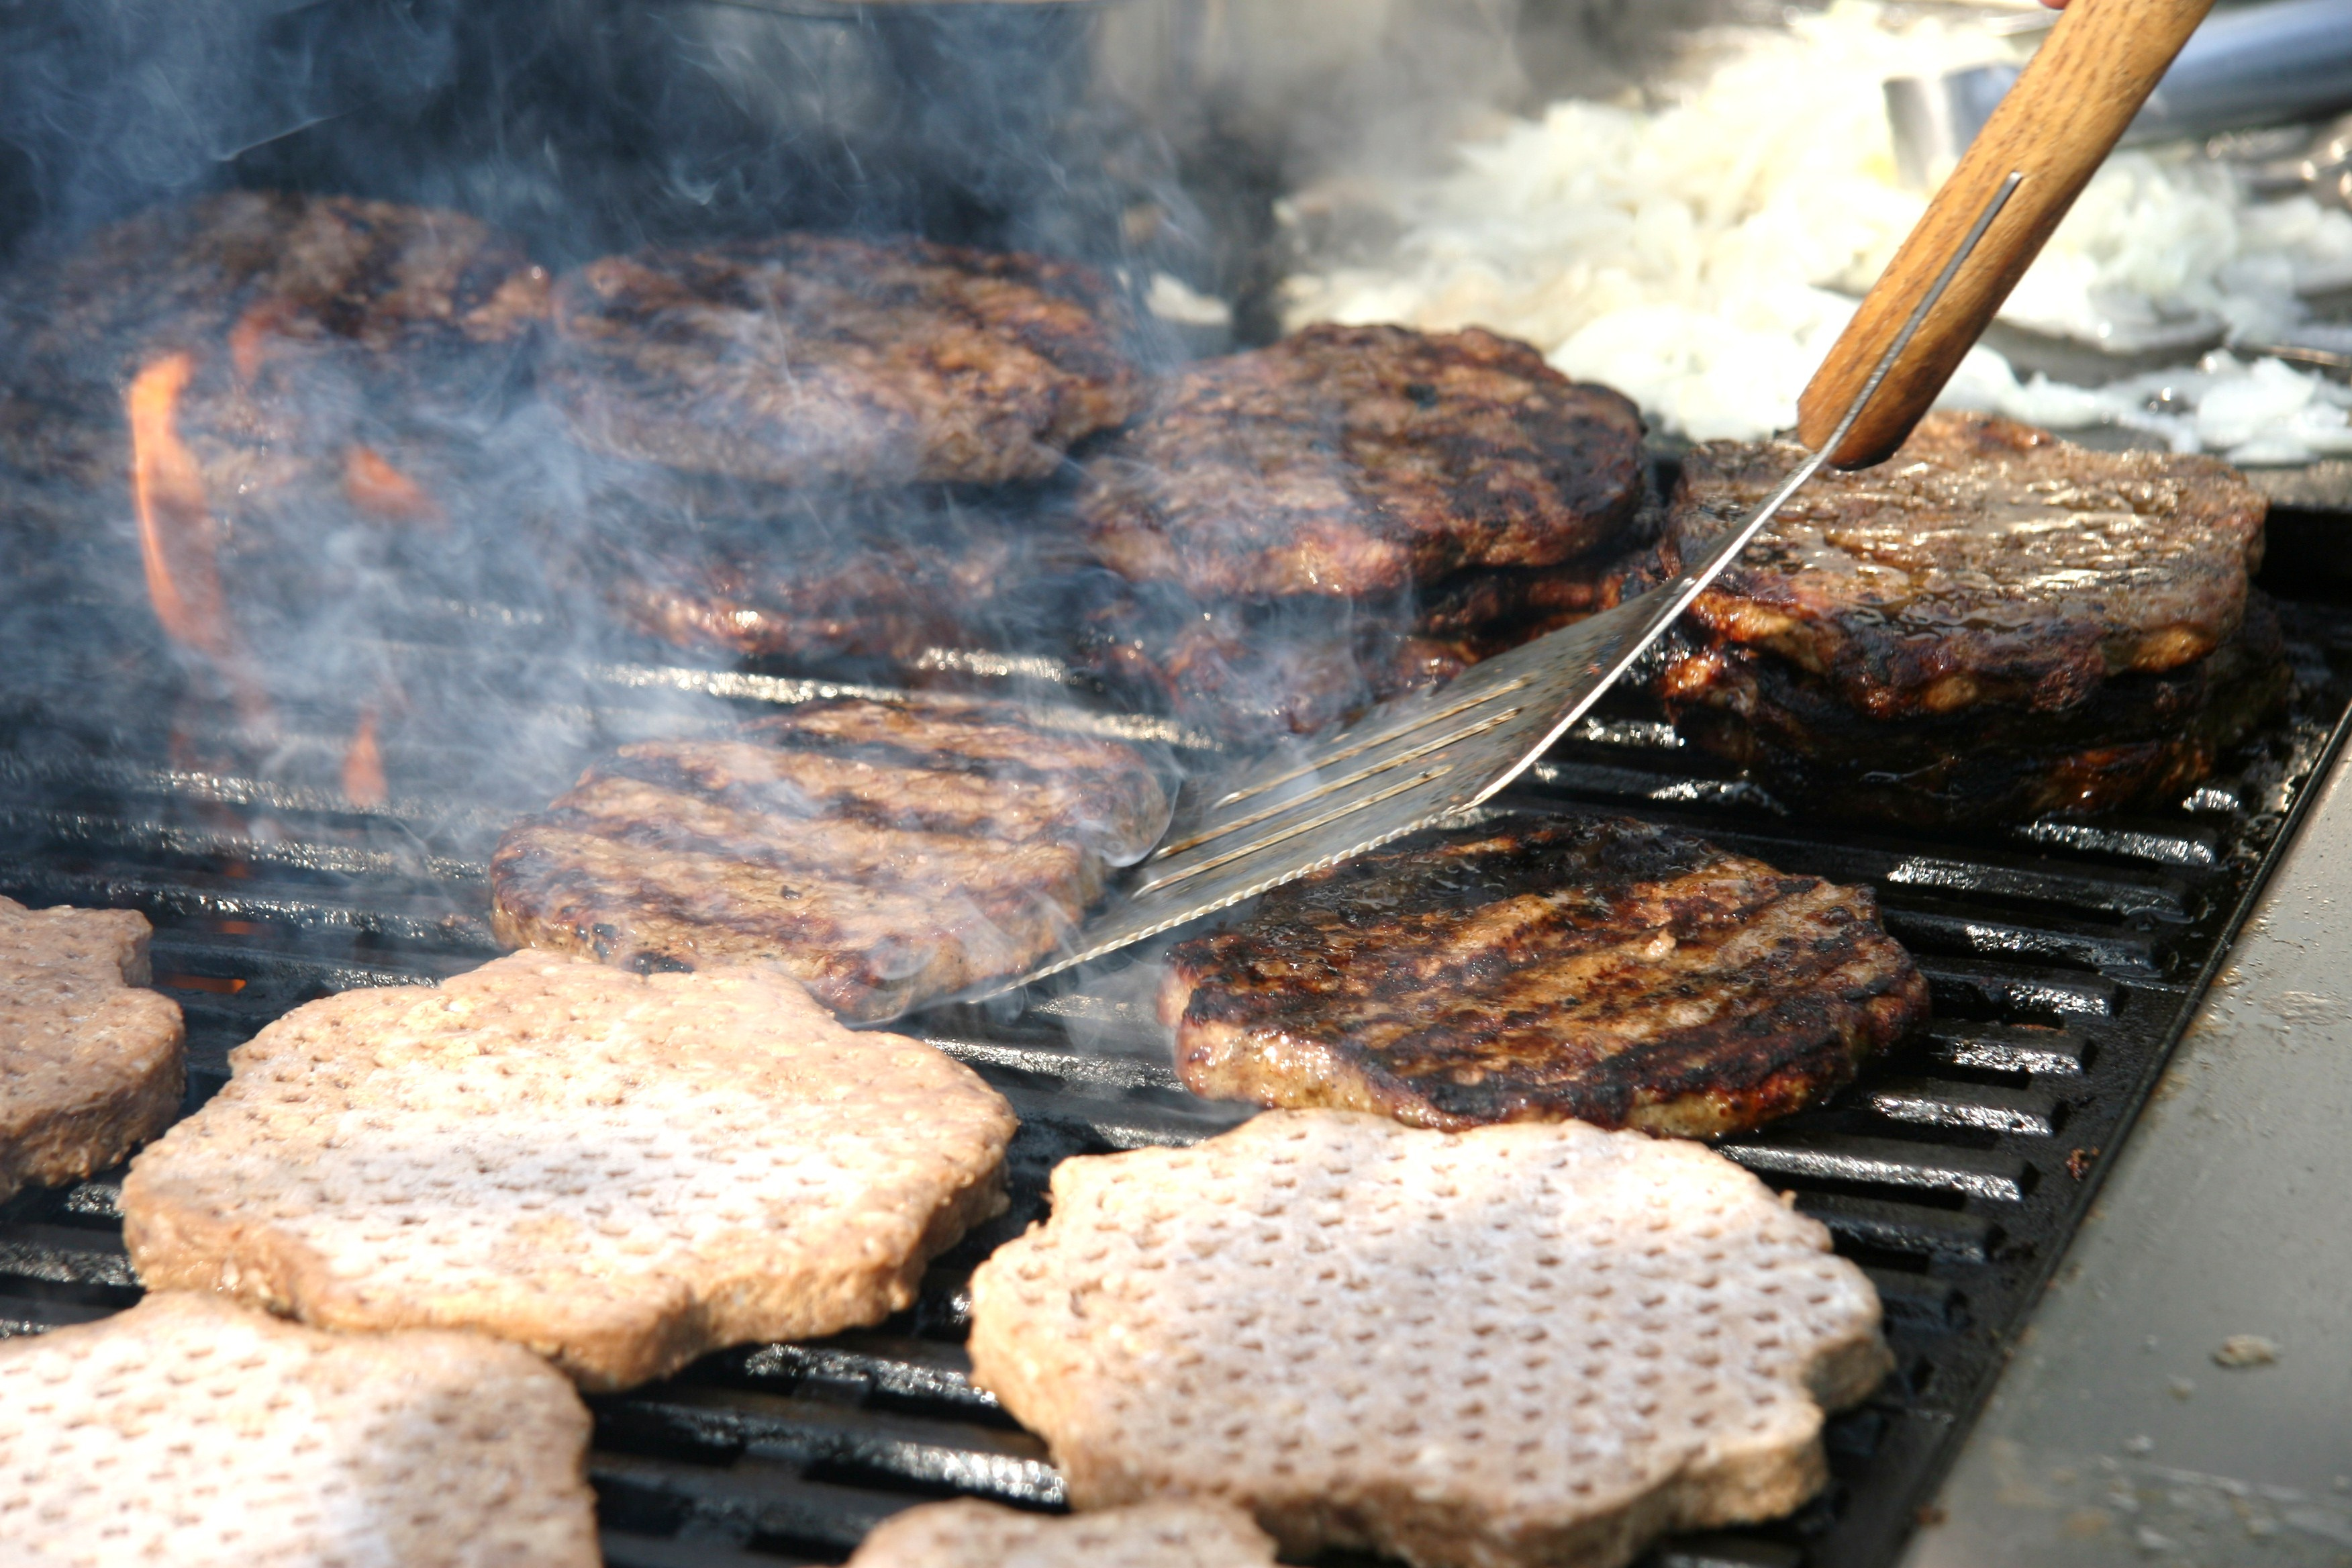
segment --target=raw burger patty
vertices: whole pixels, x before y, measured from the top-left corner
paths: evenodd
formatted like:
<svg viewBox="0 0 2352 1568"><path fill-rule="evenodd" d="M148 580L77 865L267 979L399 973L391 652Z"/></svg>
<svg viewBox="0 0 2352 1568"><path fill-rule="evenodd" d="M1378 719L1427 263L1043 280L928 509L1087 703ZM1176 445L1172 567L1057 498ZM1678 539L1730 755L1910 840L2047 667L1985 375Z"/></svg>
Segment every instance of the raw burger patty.
<svg viewBox="0 0 2352 1568"><path fill-rule="evenodd" d="M149 922L137 911L55 907L35 910L0 896L0 1201L28 1183L53 1185L81 1179L118 1163L139 1143L161 1131L178 1112L184 1083L183 1018L175 1003L150 989Z"/></svg>
<svg viewBox="0 0 2352 1568"><path fill-rule="evenodd" d="M1479 331L1429 335L1398 327L1313 326L1267 348L1192 364L1168 381L1147 416L1092 464L1080 510L1098 554L1130 580L1171 582L1203 598L1297 595L1357 595L1430 583L1469 567L1550 566L1610 544L1636 514L1643 493L1642 423L1633 404L1611 389L1567 381L1528 345Z"/></svg>
<svg viewBox="0 0 2352 1568"><path fill-rule="evenodd" d="M1372 1110L1430 1128L1560 1118L1692 1136L1748 1128L1805 1105L1852 1079L1858 1060L1895 1041L1927 1016L1927 988L1907 953L1883 931L1870 891L1788 874L1664 828L1621 818L1519 816L1480 827L1417 836L1270 892L1239 928L1179 944L1160 996L1161 1017L1176 1027L1179 1073L1196 1093L1272 1105Z"/></svg>
<svg viewBox="0 0 2352 1568"><path fill-rule="evenodd" d="M593 261L559 284L555 304L557 343L541 377L585 444L602 451L693 470L781 483L1010 482L1050 476L1071 442L1131 417L1140 398L1141 379L1117 345L1109 286L1087 268L1031 255L991 253L910 239L875 243L804 234L693 250L650 250Z"/></svg>

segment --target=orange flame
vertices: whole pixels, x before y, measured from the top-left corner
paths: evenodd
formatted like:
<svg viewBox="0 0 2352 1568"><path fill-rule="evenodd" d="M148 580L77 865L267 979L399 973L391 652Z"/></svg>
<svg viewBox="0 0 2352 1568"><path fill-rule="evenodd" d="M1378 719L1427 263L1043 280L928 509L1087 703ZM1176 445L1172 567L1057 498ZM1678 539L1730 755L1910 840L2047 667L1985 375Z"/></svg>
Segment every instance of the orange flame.
<svg viewBox="0 0 2352 1568"><path fill-rule="evenodd" d="M344 795L354 805L381 806L388 800L388 788L378 740L378 715L374 707L364 707L341 766L341 785Z"/></svg>
<svg viewBox="0 0 2352 1568"><path fill-rule="evenodd" d="M126 400L132 443L132 484L146 584L158 621L174 640L219 659L229 655L231 643L216 560L216 529L206 503L201 470L193 454L180 438L176 426L177 404L194 371L193 357L184 352L149 364L132 383Z"/></svg>
<svg viewBox="0 0 2352 1568"><path fill-rule="evenodd" d="M343 481L346 497L355 510L384 520L439 526L446 523L446 516L436 500L420 484L369 447L355 444L346 453Z"/></svg>
<svg viewBox="0 0 2352 1568"><path fill-rule="evenodd" d="M292 315L292 307L283 298L272 297L247 310L231 329L228 340L232 363L240 383L251 384L258 374L273 337L279 333Z"/></svg>

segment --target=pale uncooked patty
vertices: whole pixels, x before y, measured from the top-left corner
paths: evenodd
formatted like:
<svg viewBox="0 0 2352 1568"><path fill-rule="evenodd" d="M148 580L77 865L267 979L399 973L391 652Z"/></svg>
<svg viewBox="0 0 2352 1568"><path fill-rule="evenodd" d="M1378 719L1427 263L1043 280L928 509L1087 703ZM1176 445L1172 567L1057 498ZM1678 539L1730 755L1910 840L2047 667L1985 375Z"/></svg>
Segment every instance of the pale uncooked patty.
<svg viewBox="0 0 2352 1568"><path fill-rule="evenodd" d="M583 1475L592 1420L570 1385L535 1356L483 1336L459 1333L328 1334L253 1312L212 1295L162 1292L110 1319L0 1344L0 1557L16 1568L154 1563L177 1568L319 1568L325 1564L398 1564L402 1568L592 1568L599 1562L593 1498Z"/></svg>
<svg viewBox="0 0 2352 1568"><path fill-rule="evenodd" d="M1369 1548L1430 1568L1615 1568L1665 1531L1766 1519L1797 1507L1828 1479L1819 1436L1824 1411L1860 1400L1889 1364L1875 1293L1859 1268L1831 1255L1829 1234L1734 1164L1696 1143L1569 1123L1508 1125L1451 1134L1406 1128L1372 1115L1272 1111L1196 1147L1067 1159L1053 1172L1050 1220L995 1252L973 1275L970 1350L976 1381L1046 1441L1081 1512L1166 1494L1229 1500L1249 1509L1297 1562L1329 1546Z"/></svg>
<svg viewBox="0 0 2352 1568"><path fill-rule="evenodd" d="M0 897L0 1199L27 1184L56 1184L82 1178L116 1163L171 1121L184 1090L183 1022L177 1005L149 988L149 922L136 911L58 907L37 910Z"/></svg>
<svg viewBox="0 0 2352 1568"><path fill-rule="evenodd" d="M967 1498L910 1508L875 1529L850 1559L849 1568L1272 1568L1275 1545L1243 1510L1224 1503L1166 1499L1077 1517L1045 1516Z"/></svg>
<svg viewBox="0 0 2352 1568"><path fill-rule="evenodd" d="M557 954L516 953L426 991L355 991L296 1008L232 1054L229 1085L135 1162L122 1189L126 1244L141 1279L153 1288L217 1290L324 1328L471 1328L529 1345L591 1388L624 1387L671 1372L708 1350L742 1342L804 1338L874 1322L911 1304L926 1260L1003 1206L1003 1154L1016 1123L1002 1099L952 1058L903 1036L849 1032L772 966L638 976Z"/></svg>

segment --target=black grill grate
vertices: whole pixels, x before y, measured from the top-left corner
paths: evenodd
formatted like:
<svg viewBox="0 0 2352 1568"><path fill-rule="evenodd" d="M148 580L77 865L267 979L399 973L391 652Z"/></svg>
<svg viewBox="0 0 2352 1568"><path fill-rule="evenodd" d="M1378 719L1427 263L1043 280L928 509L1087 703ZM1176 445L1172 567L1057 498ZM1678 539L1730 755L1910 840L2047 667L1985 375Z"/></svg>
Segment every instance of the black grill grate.
<svg viewBox="0 0 2352 1568"><path fill-rule="evenodd" d="M1801 821L1640 721L1591 724L1553 753L1510 805L1605 804L1689 827L1788 869L1869 883L1933 983L1936 1024L1832 1104L1723 1147L1829 1226L1882 1290L1898 1369L1871 1403L1830 1426L1833 1488L1795 1519L1752 1531L1669 1543L1662 1560L1681 1565L1891 1563L2221 953L2309 782L2327 758L2352 686L2352 611L2289 605L2286 620L2303 682L2296 712L2179 809L2131 823L2053 823L1974 839L1848 833ZM597 1402L596 1482L608 1561L624 1568L701 1568L841 1560L877 1520L918 1500L964 1492L1051 1508L1062 1490L1040 1443L1010 1422L965 1376L962 1279L980 1256L1038 1215L1045 1173L1062 1157L1207 1136L1244 1113L1183 1093L1137 1012L1110 989L1041 998L1021 1015L952 1009L910 1026L987 1075L1019 1110L1013 1210L936 1264L919 1307L878 1329L819 1344L756 1346L710 1356L668 1384ZM493 955L481 859L499 814L478 805L407 801L361 810L330 788L307 789L67 745L30 721L0 734L0 891L25 901L134 906L155 921L154 973L189 1017L190 1108L225 1082L226 1051L293 1005L351 986L428 983ZM0 1335L101 1318L135 1300L110 1175L0 1206ZM604 671L609 689L697 685L747 702L792 696L787 682L644 668Z"/></svg>

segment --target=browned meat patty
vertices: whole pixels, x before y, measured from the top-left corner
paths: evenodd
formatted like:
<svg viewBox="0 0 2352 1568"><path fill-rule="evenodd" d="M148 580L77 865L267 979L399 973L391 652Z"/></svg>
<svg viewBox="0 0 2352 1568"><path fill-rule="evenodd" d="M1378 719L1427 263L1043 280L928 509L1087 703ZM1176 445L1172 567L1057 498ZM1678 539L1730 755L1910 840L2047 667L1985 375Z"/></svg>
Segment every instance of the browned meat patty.
<svg viewBox="0 0 2352 1568"><path fill-rule="evenodd" d="M1954 712L1987 702L2054 711L2077 705L2109 677L2174 669L2212 653L2237 627L2262 541L2266 501L2231 469L2211 458L2089 451L2014 421L1976 415L1933 414L1892 459L1867 470L1819 476L1695 605L1692 617L1716 638L1768 651L1814 675L1852 707L1878 719ZM1711 538L1749 510L1804 455L1791 443L1714 443L1688 455L1668 526L1677 545Z"/></svg>
<svg viewBox="0 0 2352 1568"><path fill-rule="evenodd" d="M1692 1136L1744 1129L1804 1106L1853 1078L1859 1059L1889 1045L1927 1016L1927 987L1907 954L1881 929L1871 891L1788 874L1664 828L1616 817L1510 817L1485 826L1418 836L1269 893L1239 928L1178 945L1160 999L1161 1016L1176 1027L1179 1073L1196 1093L1274 1106L1374 1110L1413 1124L1450 1130L1495 1121L1566 1119Z"/></svg>
<svg viewBox="0 0 2352 1568"><path fill-rule="evenodd" d="M1532 347L1480 331L1429 335L1397 327L1312 326L1268 348L1192 364L1171 378L1139 424L1091 465L1081 514L1102 560L1133 581L1172 583L1204 599L1294 595L1356 595L1400 590L1470 568L1550 566L1610 545L1634 517L1643 494L1640 417L1629 400L1604 387L1572 383L1550 369Z"/></svg>
<svg viewBox="0 0 2352 1568"><path fill-rule="evenodd" d="M1070 443L1130 418L1141 400L1141 378L1117 344L1115 300L1106 281L1082 267L1024 254L994 254L908 239L885 243L793 235L698 250L654 250L601 259L563 279L555 296L556 344L541 377L585 444L602 451L694 470L778 483L1011 482L1052 475Z"/></svg>
<svg viewBox="0 0 2352 1568"><path fill-rule="evenodd" d="M1680 731L1705 750L1740 763L1791 808L1814 816L1861 816L1912 827L1985 825L2051 815L2079 816L2173 799L2212 773L2221 756L2276 711L2292 684L2276 614L2256 591L2238 632L2206 658L2165 672L2110 679L2077 706L2054 714L1985 704L1952 714L1876 721L1858 712L1822 680L1776 658L1733 647L1699 652L1685 644L1671 655L1659 686Z"/></svg>
<svg viewBox="0 0 2352 1568"><path fill-rule="evenodd" d="M200 464L206 497L223 511L299 483L311 492L344 492L355 509L399 521L434 503L415 495L402 437L471 411L504 372L509 354L546 312L548 280L514 242L465 215L342 197L237 192L145 213L96 234L77 249L20 269L0 301L0 457L34 475L119 488L128 469L124 397L142 370L186 355L176 428Z"/></svg>
<svg viewBox="0 0 2352 1568"><path fill-rule="evenodd" d="M1055 536L941 493L909 490L861 504L852 499L656 471L635 476L590 499L585 516L551 520L549 559L557 571L604 600L624 625L683 647L809 660L870 658L905 663L934 647L1001 646L1021 610L1022 589L1043 573ZM1065 538L1064 570L1076 567L1077 547Z"/></svg>
<svg viewBox="0 0 2352 1568"><path fill-rule="evenodd" d="M1546 568L1502 569L1458 575L1423 595L1362 600L1294 595L1281 599L1204 604L1181 593L1136 592L1116 595L1086 615L1079 640L1080 659L1099 673L1141 693L1196 731L1229 745L1262 745L1343 722L1368 706L1452 678L1473 664L1618 603L1670 576L1657 542L1635 539L1627 548Z"/></svg>
<svg viewBox="0 0 2352 1568"><path fill-rule="evenodd" d="M1132 748L1056 729L1011 706L935 696L900 705L847 700L816 703L750 725L733 738L633 744L594 764L547 812L509 827L491 861L495 931L509 943L592 953L604 963L646 968L777 962L845 1019L877 1020L991 979L1017 974L1048 954L1102 887L1106 866L1139 858L1163 829L1169 804L1155 774Z"/></svg>

